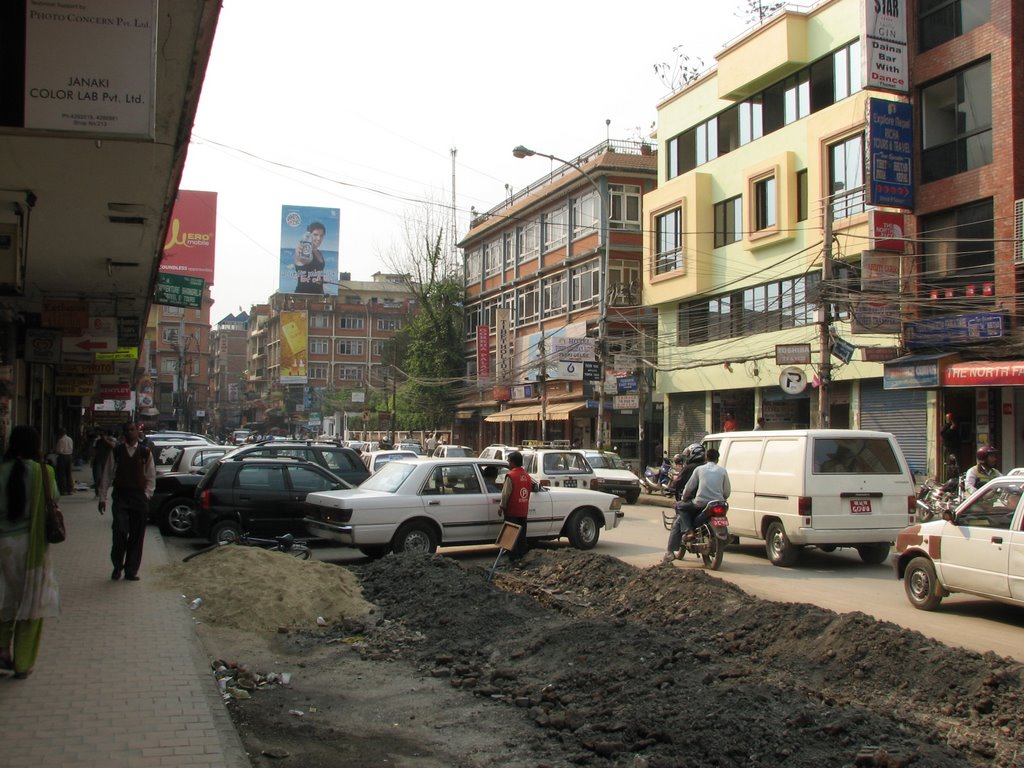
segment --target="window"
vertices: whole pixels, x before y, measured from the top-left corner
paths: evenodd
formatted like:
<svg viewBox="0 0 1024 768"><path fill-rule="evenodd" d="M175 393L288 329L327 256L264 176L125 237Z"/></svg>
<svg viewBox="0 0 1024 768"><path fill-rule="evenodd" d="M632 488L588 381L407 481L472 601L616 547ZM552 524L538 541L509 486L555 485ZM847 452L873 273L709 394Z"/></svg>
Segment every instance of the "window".
<svg viewBox="0 0 1024 768"><path fill-rule="evenodd" d="M482 249L478 248L471 251L466 254L466 276L467 282L478 281L481 275Z"/></svg>
<svg viewBox="0 0 1024 768"><path fill-rule="evenodd" d="M986 61L922 89L922 177L925 182L948 177L992 163L992 98L991 61Z"/></svg>
<svg viewBox="0 0 1024 768"><path fill-rule="evenodd" d="M970 294L966 287L975 285L974 295L990 304L993 298L984 294L983 283L994 280L995 249L994 236L994 211L992 199L988 199L957 208L921 217L919 235L923 241L921 285L923 291L945 298L945 289L953 290L960 306ZM941 310L949 312L945 306Z"/></svg>
<svg viewBox="0 0 1024 768"><path fill-rule="evenodd" d="M172 306L164 306L163 311L164 315L169 316L184 316L184 308L180 307Z"/></svg>
<svg viewBox="0 0 1024 768"><path fill-rule="evenodd" d="M326 380L329 374L328 366L326 365L310 364L307 369L308 378Z"/></svg>
<svg viewBox="0 0 1024 768"><path fill-rule="evenodd" d="M484 264L485 276L492 276L497 274L501 271L502 263L502 238L497 238L485 244L484 251Z"/></svg>
<svg viewBox="0 0 1024 768"><path fill-rule="evenodd" d="M754 204L754 231L760 231L776 227L778 206L776 177L773 175L754 182L753 188Z"/></svg>
<svg viewBox="0 0 1024 768"><path fill-rule="evenodd" d="M330 329L330 316L325 313L311 312L309 315L309 327L319 329Z"/></svg>
<svg viewBox="0 0 1024 768"><path fill-rule="evenodd" d="M573 211L573 240L596 233L600 226L600 213L599 208L602 200L595 190L580 197L573 199L572 203Z"/></svg>
<svg viewBox="0 0 1024 768"><path fill-rule="evenodd" d="M810 114L810 69L804 69L794 75L787 77L783 84L784 102L784 124L788 125Z"/></svg>
<svg viewBox="0 0 1024 768"><path fill-rule="evenodd" d="M740 147L740 110L738 106L733 107L718 115L717 120L717 147L719 154L725 154Z"/></svg>
<svg viewBox="0 0 1024 768"><path fill-rule="evenodd" d="M539 315L538 296L538 284L534 283L519 290L517 297L516 310L516 325L519 326L534 322L538 319Z"/></svg>
<svg viewBox="0 0 1024 768"><path fill-rule="evenodd" d="M376 324L377 330L386 331L397 331L401 329L402 325L400 319L392 317L388 318L378 318Z"/></svg>
<svg viewBox="0 0 1024 768"><path fill-rule="evenodd" d="M762 96L758 94L739 105L740 143L744 145L763 136L762 105Z"/></svg>
<svg viewBox="0 0 1024 768"><path fill-rule="evenodd" d="M743 231L742 214L742 196L737 196L714 205L715 224L714 247L718 248L737 241L741 239Z"/></svg>
<svg viewBox="0 0 1024 768"><path fill-rule="evenodd" d="M797 211L797 221L806 221L808 218L808 173L807 168L796 172Z"/></svg>
<svg viewBox="0 0 1024 768"><path fill-rule="evenodd" d="M609 216L609 227L615 229L626 229L639 230L641 226L641 208L642 188L638 185L608 184L608 190L610 211Z"/></svg>
<svg viewBox="0 0 1024 768"><path fill-rule="evenodd" d="M920 51L925 51L971 31L977 27L990 21L991 5L990 0L919 0L918 7Z"/></svg>
<svg viewBox="0 0 1024 768"><path fill-rule="evenodd" d="M678 208L656 217L656 239L655 274L661 274L677 270L682 268L682 241L681 208Z"/></svg>
<svg viewBox="0 0 1024 768"><path fill-rule="evenodd" d="M843 219L863 213L867 210L865 191L863 132L829 146L828 153L830 179L829 192L831 199L831 211L833 219Z"/></svg>
<svg viewBox="0 0 1024 768"><path fill-rule="evenodd" d="M642 284L640 262L635 260L611 259L608 266L607 279L608 302L612 306L637 306L641 304L642 294Z"/></svg>
<svg viewBox="0 0 1024 768"><path fill-rule="evenodd" d="M336 483L318 472L307 467L296 466L286 468L294 491L304 493L332 490L336 489Z"/></svg>
<svg viewBox="0 0 1024 768"><path fill-rule="evenodd" d="M518 232L519 249L518 253L519 263L523 263L535 259L539 253L539 225L535 220L522 226Z"/></svg>
<svg viewBox="0 0 1024 768"><path fill-rule="evenodd" d="M161 362L161 368L160 366L161 373L177 373L178 369L178 360L175 358L164 358Z"/></svg>
<svg viewBox="0 0 1024 768"><path fill-rule="evenodd" d="M358 366L336 366L337 376L337 380L348 381L362 381L362 368Z"/></svg>
<svg viewBox="0 0 1024 768"><path fill-rule="evenodd" d="M542 284L543 302L543 316L547 318L552 316L564 314L566 302L566 286L565 275L562 274L557 276L544 279Z"/></svg>
<svg viewBox="0 0 1024 768"><path fill-rule="evenodd" d="M476 329L481 323L481 313L482 309L480 305L475 305L466 308L465 317L465 323L467 339L471 340L476 338Z"/></svg>
<svg viewBox="0 0 1024 768"><path fill-rule="evenodd" d="M309 339L309 352L312 354L328 354L329 350L329 343L327 339Z"/></svg>
<svg viewBox="0 0 1024 768"><path fill-rule="evenodd" d="M546 213L544 217L544 251L546 252L566 244L567 232L567 210L564 208L556 208Z"/></svg>
<svg viewBox="0 0 1024 768"><path fill-rule="evenodd" d="M570 273L570 306L572 310L577 310L592 306L596 303L600 293L600 274L597 261L572 269Z"/></svg>
<svg viewBox="0 0 1024 768"><path fill-rule="evenodd" d="M507 271L514 269L516 262L515 250L516 246L516 237L514 232L508 232L503 235L504 247L504 260L502 270Z"/></svg>
<svg viewBox="0 0 1024 768"><path fill-rule="evenodd" d="M385 347L385 341L376 340L371 342L371 356L378 358L382 357L384 355Z"/></svg>
<svg viewBox="0 0 1024 768"><path fill-rule="evenodd" d="M283 467L252 465L240 467L236 479L236 487L250 492L255 491L286 491Z"/></svg>
<svg viewBox="0 0 1024 768"><path fill-rule="evenodd" d="M167 344L174 346L178 346L179 336L179 327L165 327L161 329L161 336L163 341Z"/></svg>
<svg viewBox="0 0 1024 768"><path fill-rule="evenodd" d="M337 355L353 356L362 355L364 351L364 343L360 340L343 340L337 340Z"/></svg>
<svg viewBox="0 0 1024 768"><path fill-rule="evenodd" d="M338 329L358 330L364 328L364 319L362 316L348 315L338 315L337 322Z"/></svg>

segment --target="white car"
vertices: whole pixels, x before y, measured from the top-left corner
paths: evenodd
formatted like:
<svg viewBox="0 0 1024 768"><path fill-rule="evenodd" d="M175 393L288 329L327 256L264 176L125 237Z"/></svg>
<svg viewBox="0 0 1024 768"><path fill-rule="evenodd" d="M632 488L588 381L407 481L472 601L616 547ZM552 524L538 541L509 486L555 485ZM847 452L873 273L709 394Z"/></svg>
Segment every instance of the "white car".
<svg viewBox="0 0 1024 768"><path fill-rule="evenodd" d="M440 444L435 448L434 457L439 458L451 458L474 457L476 454L474 450L468 446Z"/></svg>
<svg viewBox="0 0 1024 768"><path fill-rule="evenodd" d="M944 597L956 592L970 594L1024 607L1024 506L1020 502L1024 486L1024 477L1008 476L991 480L965 500L949 519L940 519L910 526L898 534L896 544L896 577L903 579L907 598L916 609L929 610L937 608Z"/></svg>
<svg viewBox="0 0 1024 768"><path fill-rule="evenodd" d="M540 486L568 488L593 488L597 475L585 456L583 451L579 449L538 447L522 449L523 467Z"/></svg>
<svg viewBox="0 0 1024 768"><path fill-rule="evenodd" d="M177 455L168 472L175 472L198 473L203 471L208 464L219 459L236 448L231 445L217 446L185 445Z"/></svg>
<svg viewBox="0 0 1024 768"><path fill-rule="evenodd" d="M615 494L623 497L630 504L635 504L640 497L641 489L638 477L634 474L617 454L609 451L589 450L582 450L584 455L590 464L596 476L595 480L591 482L591 489Z"/></svg>
<svg viewBox="0 0 1024 768"><path fill-rule="evenodd" d="M408 450L380 450L361 453L360 457L364 464L371 474L373 474L390 461L401 459L416 458L418 454Z"/></svg>
<svg viewBox="0 0 1024 768"><path fill-rule="evenodd" d="M495 543L503 522L499 509L502 483L509 466L504 462L477 458L419 459L390 461L356 489L310 493L305 500L313 509L304 520L311 536L329 539L358 549L372 558L391 552L434 552L439 547ZM591 549L597 544L601 528L615 529L623 517L621 497L590 490L552 489L536 485L530 499L527 534L531 541L565 538L577 549Z"/></svg>

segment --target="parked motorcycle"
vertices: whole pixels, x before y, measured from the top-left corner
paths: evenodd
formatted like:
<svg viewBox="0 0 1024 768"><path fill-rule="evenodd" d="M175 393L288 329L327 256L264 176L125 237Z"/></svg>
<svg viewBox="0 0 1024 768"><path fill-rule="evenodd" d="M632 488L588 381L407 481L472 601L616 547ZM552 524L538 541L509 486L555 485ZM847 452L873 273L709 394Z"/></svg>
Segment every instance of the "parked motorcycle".
<svg viewBox="0 0 1024 768"><path fill-rule="evenodd" d="M704 567L713 570L718 570L722 562L725 548L729 540L728 523L728 503L723 500L715 500L708 503L705 507L694 519L694 537L690 540L684 540L681 549L675 553L676 559L683 559L687 551L698 556L703 560ZM676 514L674 510L670 512L666 510L663 514L663 522L666 529L671 530Z"/></svg>
<svg viewBox="0 0 1024 768"><path fill-rule="evenodd" d="M652 466L646 468L643 475L639 477L641 485L646 491L649 494L657 493L662 494L667 494L669 484L674 476L675 470L670 461L667 459L658 467Z"/></svg>
<svg viewBox="0 0 1024 768"><path fill-rule="evenodd" d="M917 495L916 504L916 515L918 522L925 522L942 517L944 513L952 513L966 496L962 476L955 476L941 484L932 479L926 480L922 485Z"/></svg>

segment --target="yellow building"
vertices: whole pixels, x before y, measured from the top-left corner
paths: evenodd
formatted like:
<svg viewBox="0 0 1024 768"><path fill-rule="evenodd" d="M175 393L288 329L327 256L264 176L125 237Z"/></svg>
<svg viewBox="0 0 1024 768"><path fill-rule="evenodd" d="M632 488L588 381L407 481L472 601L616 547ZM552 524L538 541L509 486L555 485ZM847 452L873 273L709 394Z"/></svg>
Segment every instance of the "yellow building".
<svg viewBox="0 0 1024 768"><path fill-rule="evenodd" d="M656 395L665 401L665 449L674 453L705 433L726 428L750 429L764 416L767 428L873 426L881 410L883 365L878 361L895 352L896 335L877 333L878 328L898 330L898 304L849 302L861 289L862 252L870 249L864 151L868 92L862 89L860 0L833 0L804 11L782 11L720 52L713 68L658 105L659 187L645 195L645 298L658 312L658 366ZM821 296L833 301L830 316L822 312ZM829 353L833 348L850 358L848 363Z"/></svg>

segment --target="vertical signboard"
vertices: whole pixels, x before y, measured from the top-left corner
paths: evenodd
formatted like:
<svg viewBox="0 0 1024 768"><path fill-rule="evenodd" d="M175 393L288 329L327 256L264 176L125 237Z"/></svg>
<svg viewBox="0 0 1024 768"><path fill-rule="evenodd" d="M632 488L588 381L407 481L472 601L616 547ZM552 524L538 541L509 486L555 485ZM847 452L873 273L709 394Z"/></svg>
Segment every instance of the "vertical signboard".
<svg viewBox="0 0 1024 768"><path fill-rule="evenodd" d="M32 129L120 135L153 138L153 126L157 15L157 0L77 0L72 3L44 2L40 0L27 0L25 28L24 128Z"/></svg>
<svg viewBox="0 0 1024 768"><path fill-rule="evenodd" d="M503 384L510 384L513 380L513 366L514 338L511 319L511 309L503 308L495 311L495 345L496 369L496 380Z"/></svg>
<svg viewBox="0 0 1024 768"><path fill-rule="evenodd" d="M864 0L864 38L863 42L865 74L863 81L867 89L883 90L904 94L909 93L909 78L907 48L907 0Z"/></svg>
<svg viewBox="0 0 1024 768"><path fill-rule="evenodd" d="M869 213L869 250L893 252L902 254L905 250L906 230L906 214L900 212L886 211L871 209Z"/></svg>
<svg viewBox="0 0 1024 768"><path fill-rule="evenodd" d="M285 293L328 295L338 295L340 209L302 206L282 206L279 291Z"/></svg>
<svg viewBox="0 0 1024 768"><path fill-rule="evenodd" d="M879 99L869 99L868 114L868 153L869 169L868 202L873 205L904 208L913 208L912 146L913 140L912 104Z"/></svg>
<svg viewBox="0 0 1024 768"><path fill-rule="evenodd" d="M478 325L476 329L476 343L477 376L479 384L486 384L490 382L491 377L490 354L490 327L485 325Z"/></svg>
<svg viewBox="0 0 1024 768"><path fill-rule="evenodd" d="M217 192L180 190L173 208L171 221L159 268L161 273L182 274L203 279L207 285L212 285L214 280Z"/></svg>
<svg viewBox="0 0 1024 768"><path fill-rule="evenodd" d="M285 310L280 313L280 375L279 379L282 384L307 384L308 313L304 310Z"/></svg>

